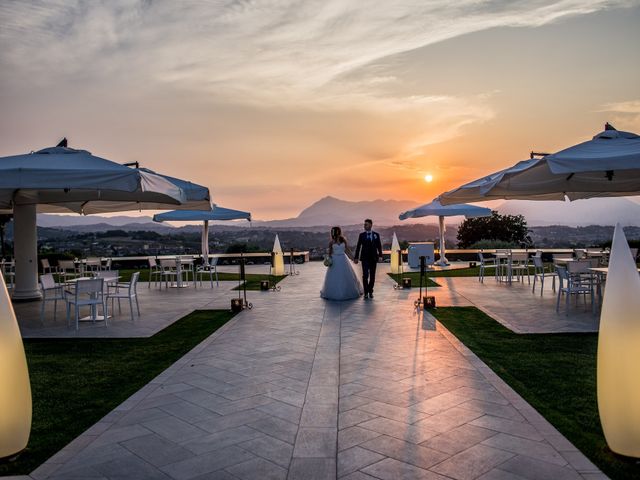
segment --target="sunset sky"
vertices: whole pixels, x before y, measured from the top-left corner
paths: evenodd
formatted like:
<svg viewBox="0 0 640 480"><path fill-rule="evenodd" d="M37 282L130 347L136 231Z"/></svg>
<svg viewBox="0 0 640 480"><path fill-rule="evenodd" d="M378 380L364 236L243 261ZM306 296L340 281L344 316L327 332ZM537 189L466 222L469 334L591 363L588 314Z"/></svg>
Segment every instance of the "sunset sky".
<svg viewBox="0 0 640 480"><path fill-rule="evenodd" d="M0 2L0 156L22 153L53 145L66 135L70 145L119 162L139 161L143 166L209 186L216 204L252 212L255 219L288 218L325 195L348 200L399 199L425 203L443 191L528 157L529 151L554 151L591 138L608 120L619 129L640 133L640 1L567 0L563 1L358 1L336 0L308 1L129 1L79 2L58 0L45 2L9 1Z"/></svg>

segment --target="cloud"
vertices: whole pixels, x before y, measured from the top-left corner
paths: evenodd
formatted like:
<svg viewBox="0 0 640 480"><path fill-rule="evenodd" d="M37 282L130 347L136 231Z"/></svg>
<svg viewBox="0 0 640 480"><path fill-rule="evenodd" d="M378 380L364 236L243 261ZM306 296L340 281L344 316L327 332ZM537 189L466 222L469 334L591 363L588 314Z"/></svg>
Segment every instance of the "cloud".
<svg viewBox="0 0 640 480"><path fill-rule="evenodd" d="M631 100L627 101L608 103L602 106L602 108L597 112L611 112L610 122L619 129L627 129L635 132L640 129L640 100Z"/></svg>

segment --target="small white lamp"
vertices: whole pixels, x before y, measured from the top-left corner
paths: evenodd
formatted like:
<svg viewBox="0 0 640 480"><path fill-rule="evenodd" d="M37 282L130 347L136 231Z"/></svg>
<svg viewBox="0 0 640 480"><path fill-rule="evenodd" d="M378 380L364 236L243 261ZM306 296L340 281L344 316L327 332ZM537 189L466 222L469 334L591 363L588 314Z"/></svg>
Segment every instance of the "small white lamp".
<svg viewBox="0 0 640 480"><path fill-rule="evenodd" d="M273 260L271 268L271 274L275 276L280 276L284 275L284 261L283 252L280 244L278 235L276 233L273 249Z"/></svg>
<svg viewBox="0 0 640 480"><path fill-rule="evenodd" d="M394 232L392 241L391 250L391 255L390 259L391 263L391 274L398 274L400 270L399 261L399 252L400 248L398 240L395 232Z"/></svg>
<svg viewBox="0 0 640 480"><path fill-rule="evenodd" d="M613 452L623 455L640 458L640 277L621 225L616 224L609 262L609 267L600 321L597 358L597 395L600 418L606 441Z"/></svg>
<svg viewBox="0 0 640 480"><path fill-rule="evenodd" d="M23 450L27 445L30 433L32 417L32 401L28 369L21 335L3 276L0 273L0 458L9 457Z"/></svg>

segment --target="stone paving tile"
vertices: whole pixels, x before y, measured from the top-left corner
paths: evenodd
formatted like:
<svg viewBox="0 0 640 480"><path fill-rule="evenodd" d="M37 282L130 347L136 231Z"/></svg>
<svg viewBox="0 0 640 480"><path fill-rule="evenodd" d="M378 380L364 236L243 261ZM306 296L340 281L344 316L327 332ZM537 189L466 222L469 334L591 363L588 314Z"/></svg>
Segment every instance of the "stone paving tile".
<svg viewBox="0 0 640 480"><path fill-rule="evenodd" d="M249 427L286 442L294 444L298 428L297 424L275 417L267 417L248 424Z"/></svg>
<svg viewBox="0 0 640 480"><path fill-rule="evenodd" d="M296 439L293 453L294 457L321 458L335 458L337 445L337 428L324 428L300 427Z"/></svg>
<svg viewBox="0 0 640 480"><path fill-rule="evenodd" d="M317 427L336 428L336 421L338 414L338 404L328 405L307 403L304 407L300 421L300 427Z"/></svg>
<svg viewBox="0 0 640 480"><path fill-rule="evenodd" d="M578 478L576 469L595 480L602 474L525 402L427 313L415 311L409 292L390 289L391 282L383 276L374 301L326 302L317 296L325 268L314 264L302 266L303 274L285 279L281 293L251 292L255 309L241 313L34 472L34 478L118 478L130 471L140 478L170 478L182 480L257 478L320 479L345 478L350 480L423 478L436 479L482 476L484 480L555 478ZM195 299L192 305L226 308L233 293L222 288L201 289L197 292L169 292L160 309ZM461 302L454 289L479 288L476 279L441 279L444 286L434 292L451 303ZM523 299L509 299L503 284L482 291L495 293L500 302L521 308ZM525 317L516 312L518 324Z"/></svg>
<svg viewBox="0 0 640 480"><path fill-rule="evenodd" d="M341 451L360 444L377 437L381 435L381 434L372 430L361 428L358 426L354 426L338 431L338 450Z"/></svg>
<svg viewBox="0 0 640 480"><path fill-rule="evenodd" d="M198 437L190 441L182 443L185 448L197 455L212 451L213 450L233 445L260 437L264 435L263 433L251 428L247 426L241 426Z"/></svg>
<svg viewBox="0 0 640 480"><path fill-rule="evenodd" d="M390 436L413 443L418 444L438 434L438 432L427 427L415 425L408 425L404 423L380 417L362 423L357 427L352 428L362 428Z"/></svg>
<svg viewBox="0 0 640 480"><path fill-rule="evenodd" d="M139 457L156 466L161 466L183 460L195 456L193 453L177 444L155 434L146 436L133 438L120 444Z"/></svg>
<svg viewBox="0 0 640 480"><path fill-rule="evenodd" d="M501 433L482 441L482 445L486 445L508 451L517 454L519 454L562 466L567 465L567 460L548 443L539 442Z"/></svg>
<svg viewBox="0 0 640 480"><path fill-rule="evenodd" d="M288 471L288 470L261 458L257 458L226 468L226 471L243 480L286 480Z"/></svg>
<svg viewBox="0 0 640 480"><path fill-rule="evenodd" d="M361 444L361 447L368 449L403 462L411 464L418 467L426 469L449 458L448 454L434 450L430 448L414 444L383 435Z"/></svg>
<svg viewBox="0 0 640 480"><path fill-rule="evenodd" d="M168 439L181 443L200 437L206 436L208 432L175 417L167 417L145 422L142 425L148 429Z"/></svg>
<svg viewBox="0 0 640 480"><path fill-rule="evenodd" d="M338 426L339 430L351 427L363 422L377 417L377 415L370 413L357 409L353 409L345 412L339 413L338 420Z"/></svg>
<svg viewBox="0 0 640 480"><path fill-rule="evenodd" d="M523 422L516 422L502 418L485 415L469 422L471 425L480 427L529 439L536 441L542 441L543 439L542 435L531 425Z"/></svg>
<svg viewBox="0 0 640 480"><path fill-rule="evenodd" d="M289 469L288 480L332 480L336 479L336 458L294 458L292 461Z"/></svg>
<svg viewBox="0 0 640 480"><path fill-rule="evenodd" d="M447 480L447 478L433 472L390 458L387 458L365 468L362 471L375 477L384 480Z"/></svg>
<svg viewBox="0 0 640 480"><path fill-rule="evenodd" d="M356 446L339 452L337 459L337 473L338 477L342 477L346 475L354 472L379 461L385 458L383 455Z"/></svg>
<svg viewBox="0 0 640 480"><path fill-rule="evenodd" d="M293 445L279 440L265 435L246 442L239 443L238 446L252 453L257 456L261 457L285 468L289 467L293 453Z"/></svg>
<svg viewBox="0 0 640 480"><path fill-rule="evenodd" d="M497 434L497 432L490 430L474 426L470 424L466 424L455 428L445 433L436 436L425 441L421 445L452 455L456 454Z"/></svg>
<svg viewBox="0 0 640 480"><path fill-rule="evenodd" d="M406 423L411 424L428 417L429 415L419 411L415 405L409 408L405 408L387 404L380 402L373 402L359 407L357 409L366 412L390 419Z"/></svg>
<svg viewBox="0 0 640 480"><path fill-rule="evenodd" d="M520 476L530 480L544 480L548 479L561 480L576 480L582 477L573 469L545 462L525 456L518 455L500 465L500 469Z"/></svg>
<svg viewBox="0 0 640 480"><path fill-rule="evenodd" d="M476 445L449 458L431 469L436 472L458 480L463 480L472 479L484 473L501 464L515 455L509 452L482 445Z"/></svg>
<svg viewBox="0 0 640 480"><path fill-rule="evenodd" d="M172 463L161 467L161 470L176 480L189 480L195 477L217 471L232 465L238 464L255 458L253 455L235 446L231 446L223 449L215 450L211 452L178 462Z"/></svg>

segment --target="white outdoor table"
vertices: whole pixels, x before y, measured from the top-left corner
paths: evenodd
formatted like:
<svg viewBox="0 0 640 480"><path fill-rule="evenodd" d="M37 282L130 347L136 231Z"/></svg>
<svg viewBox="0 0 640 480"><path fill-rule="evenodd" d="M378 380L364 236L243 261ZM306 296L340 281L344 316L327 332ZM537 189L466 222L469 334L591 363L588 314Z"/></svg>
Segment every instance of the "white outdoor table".
<svg viewBox="0 0 640 480"><path fill-rule="evenodd" d="M122 277L117 276L113 276L93 277L80 277L67 281L66 284L70 284L75 285L79 281L91 280L97 278L103 278L105 285L116 282ZM97 309L95 305L91 305L91 315L83 317L78 320L82 322L87 322L104 321L105 319L104 315L97 315ZM111 315L107 315L107 319L112 317Z"/></svg>

